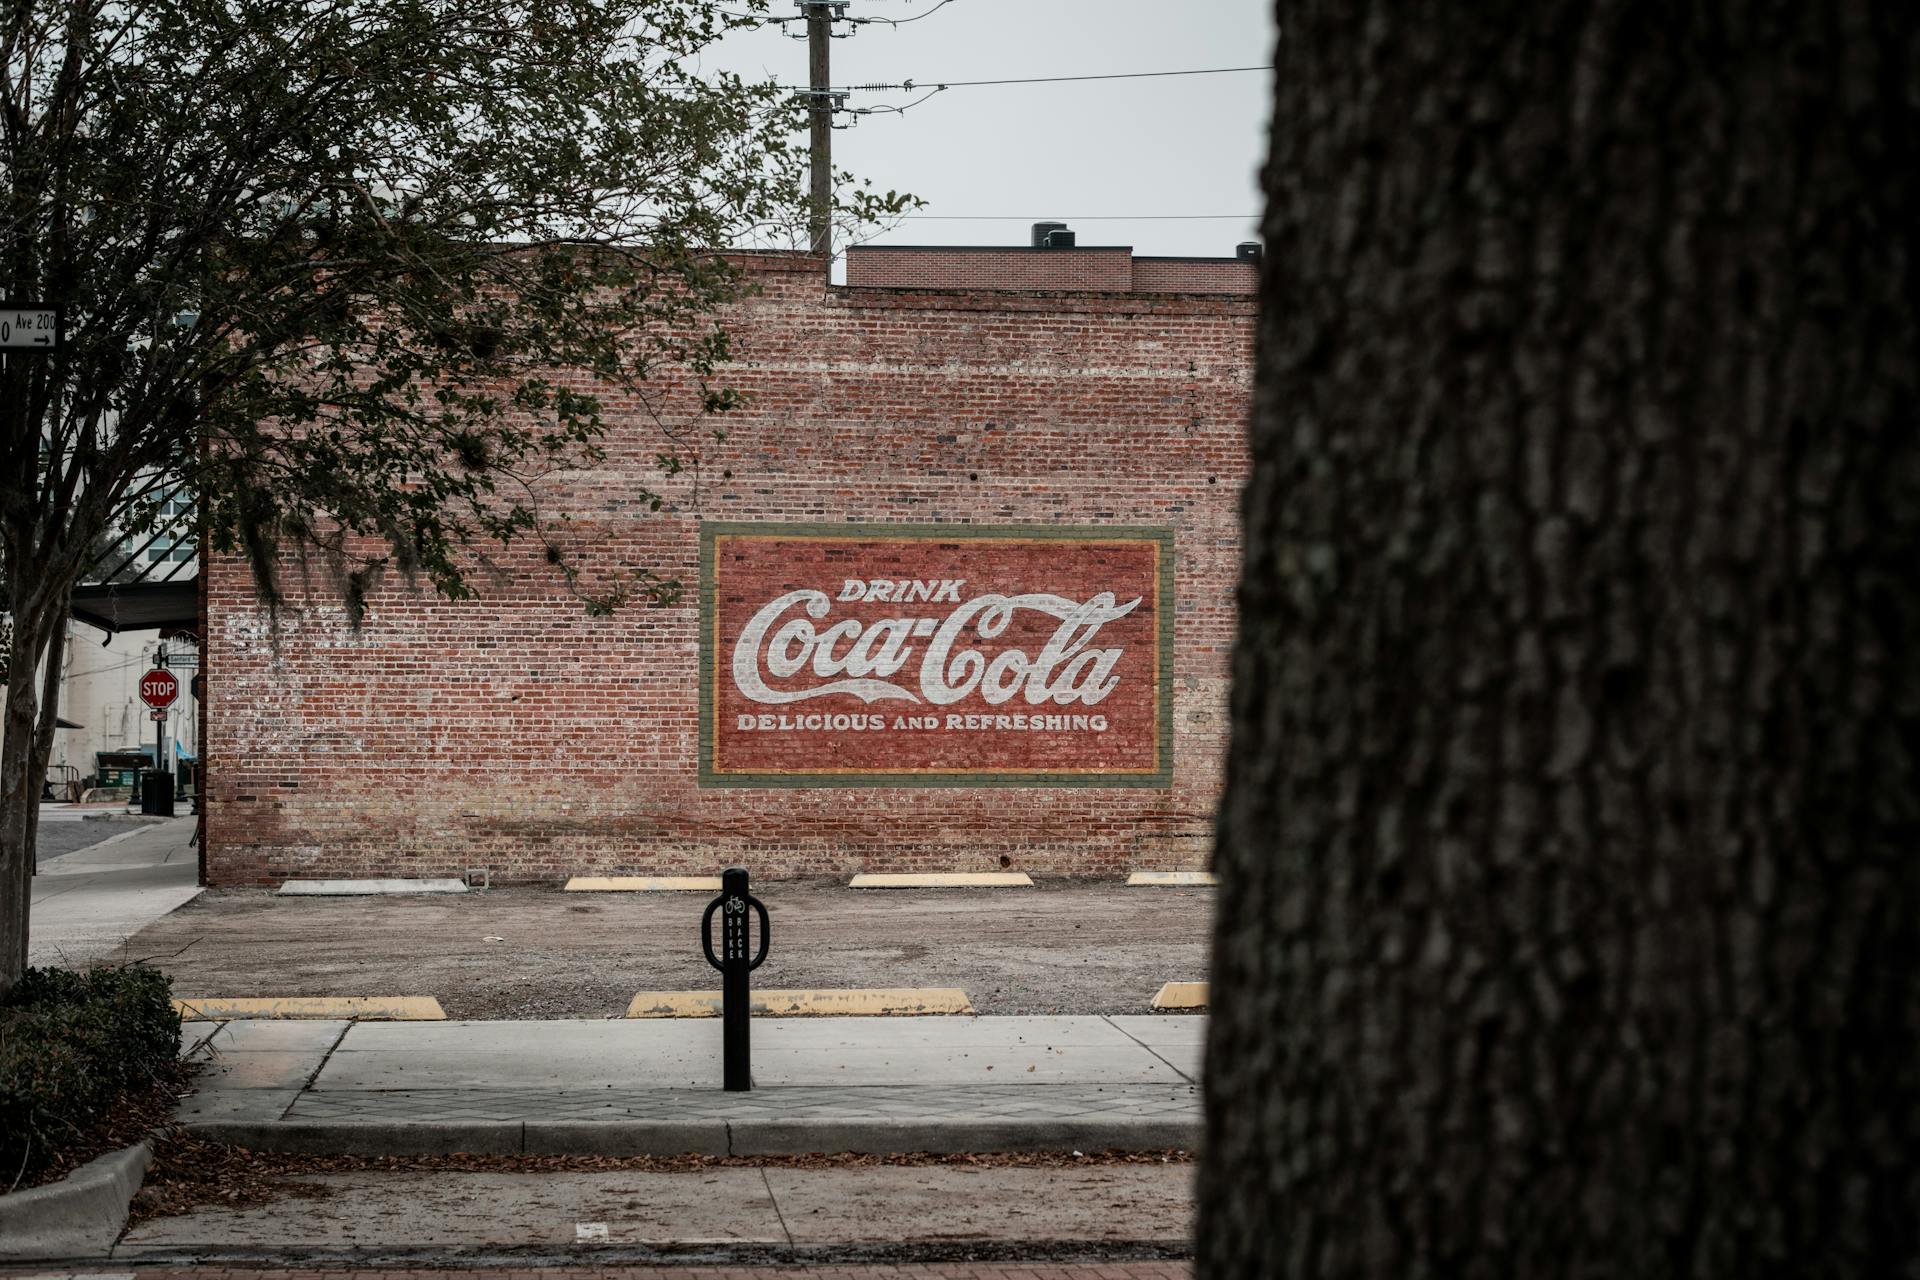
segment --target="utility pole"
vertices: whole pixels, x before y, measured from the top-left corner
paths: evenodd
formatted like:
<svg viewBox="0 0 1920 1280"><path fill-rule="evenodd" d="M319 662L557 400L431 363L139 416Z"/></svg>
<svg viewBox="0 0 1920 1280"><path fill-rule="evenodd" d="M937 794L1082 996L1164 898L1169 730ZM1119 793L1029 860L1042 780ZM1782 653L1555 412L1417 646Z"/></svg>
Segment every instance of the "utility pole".
<svg viewBox="0 0 1920 1280"><path fill-rule="evenodd" d="M844 13L845 0L799 0L806 13L809 50L809 104L811 112L811 187L810 210L811 251L825 259L831 273L832 243L831 216L832 187L831 142L833 101L830 88L829 53L832 23L837 13Z"/></svg>

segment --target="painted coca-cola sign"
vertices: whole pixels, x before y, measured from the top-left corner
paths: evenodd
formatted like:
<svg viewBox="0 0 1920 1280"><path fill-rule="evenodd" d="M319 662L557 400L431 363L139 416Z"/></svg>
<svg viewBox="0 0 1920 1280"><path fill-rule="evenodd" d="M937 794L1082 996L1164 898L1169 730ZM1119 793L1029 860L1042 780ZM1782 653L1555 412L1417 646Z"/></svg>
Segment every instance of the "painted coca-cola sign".
<svg viewBox="0 0 1920 1280"><path fill-rule="evenodd" d="M1166 786L1171 780L1172 533L1164 529L1044 526L708 524L702 525L701 782L717 786L1006 785Z"/></svg>

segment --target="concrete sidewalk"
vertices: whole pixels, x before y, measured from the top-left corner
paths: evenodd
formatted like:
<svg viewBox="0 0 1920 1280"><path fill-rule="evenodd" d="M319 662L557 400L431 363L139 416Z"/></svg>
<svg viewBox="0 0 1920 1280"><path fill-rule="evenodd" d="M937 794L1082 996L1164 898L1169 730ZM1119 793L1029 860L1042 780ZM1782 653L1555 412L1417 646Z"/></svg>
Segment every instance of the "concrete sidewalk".
<svg viewBox="0 0 1920 1280"><path fill-rule="evenodd" d="M207 1063L197 1093L183 1104L179 1120L200 1137L258 1149L361 1154L707 1154L1195 1148L1200 1137L1200 1064L1206 1020L1197 1016L758 1019L753 1026L754 1091L734 1095L721 1091L721 1021L340 1022L250 1021L188 1023L184 1052Z"/></svg>
<svg viewBox="0 0 1920 1280"><path fill-rule="evenodd" d="M197 853L192 844L196 819L184 816L114 835L97 844L46 860L31 882L28 964L73 967L99 962L114 963L146 957L128 954L124 945L131 936L198 895Z"/></svg>

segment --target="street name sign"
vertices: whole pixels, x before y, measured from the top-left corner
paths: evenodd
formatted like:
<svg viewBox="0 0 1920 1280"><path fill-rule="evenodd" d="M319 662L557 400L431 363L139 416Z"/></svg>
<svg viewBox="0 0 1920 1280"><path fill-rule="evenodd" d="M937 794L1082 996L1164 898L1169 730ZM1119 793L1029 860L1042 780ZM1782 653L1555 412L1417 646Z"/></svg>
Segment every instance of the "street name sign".
<svg viewBox="0 0 1920 1280"><path fill-rule="evenodd" d="M171 705L178 697L179 683L176 677L166 670L156 668L149 671L142 677L139 688L141 698L150 708L163 709Z"/></svg>
<svg viewBox="0 0 1920 1280"><path fill-rule="evenodd" d="M0 303L0 351L31 354L52 352L60 346L63 335L62 313L58 307L44 304L24 304Z"/></svg>

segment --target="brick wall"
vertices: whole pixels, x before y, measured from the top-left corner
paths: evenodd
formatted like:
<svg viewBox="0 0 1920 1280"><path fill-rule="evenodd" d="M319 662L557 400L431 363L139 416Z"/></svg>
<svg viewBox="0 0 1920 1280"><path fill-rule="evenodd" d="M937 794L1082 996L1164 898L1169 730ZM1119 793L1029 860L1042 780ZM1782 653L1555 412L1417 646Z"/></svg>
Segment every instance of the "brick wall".
<svg viewBox="0 0 1920 1280"><path fill-rule="evenodd" d="M1095 291L1128 292L1132 287L1131 249L1124 247L1085 247L1046 249L1019 247L919 247L855 246L847 252L847 280L849 287Z"/></svg>
<svg viewBox="0 0 1920 1280"><path fill-rule="evenodd" d="M1027 291L1057 290L1155 294L1198 293L1252 297L1257 287L1257 265L1233 258L1133 257L1129 247L1087 247L1057 248L938 246L854 246L847 251L847 279L849 287Z"/></svg>
<svg viewBox="0 0 1920 1280"><path fill-rule="evenodd" d="M1132 262L1133 292L1142 294L1165 293L1197 293L1254 296L1258 285L1258 263L1249 260L1151 257L1135 257Z"/></svg>
<svg viewBox="0 0 1920 1280"><path fill-rule="evenodd" d="M1205 865L1220 778L1251 346L1253 306L1244 300L825 289L816 259L770 255L749 260L765 288L731 317L738 358L731 377L754 397L683 476L661 480L657 426L632 405L603 466L547 493L548 512L571 516L572 544L590 576L642 564L688 584L681 602L590 618L534 554L496 554L475 602L448 602L393 582L379 591L358 634L324 590L293 598L275 626L255 604L246 567L230 559L209 564L208 869L214 884L265 883L306 875L441 875L487 866L497 880L551 882L579 872L706 871L740 860L762 875L999 868L1081 873ZM700 770L701 523L1084 526L1172 530L1171 778L1146 786L1057 785L701 786ZM652 514L632 496L640 485L664 491L668 508ZM671 416L689 390L663 383Z"/></svg>

